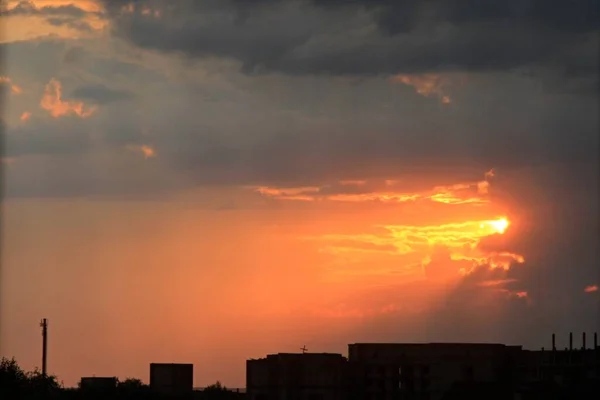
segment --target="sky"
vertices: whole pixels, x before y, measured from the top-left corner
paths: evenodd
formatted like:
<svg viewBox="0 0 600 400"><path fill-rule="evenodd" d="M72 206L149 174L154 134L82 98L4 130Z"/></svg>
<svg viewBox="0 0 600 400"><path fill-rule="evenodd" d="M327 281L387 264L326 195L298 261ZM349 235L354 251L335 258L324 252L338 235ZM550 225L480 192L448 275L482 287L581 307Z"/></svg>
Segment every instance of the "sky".
<svg viewBox="0 0 600 400"><path fill-rule="evenodd" d="M0 353L31 369L41 364L40 318L49 320L48 370L70 387L84 375L136 377L148 382L149 362L194 362L195 387L220 381L231 387L245 386L245 360L279 352L347 352L348 342L500 342L535 349L550 345L551 333L557 333L557 346L567 346L568 333L595 332L600 325L599 280L598 45L600 18L598 1L510 0L483 3L477 0L255 0L40 0L3 2L0 73L3 183Z"/></svg>

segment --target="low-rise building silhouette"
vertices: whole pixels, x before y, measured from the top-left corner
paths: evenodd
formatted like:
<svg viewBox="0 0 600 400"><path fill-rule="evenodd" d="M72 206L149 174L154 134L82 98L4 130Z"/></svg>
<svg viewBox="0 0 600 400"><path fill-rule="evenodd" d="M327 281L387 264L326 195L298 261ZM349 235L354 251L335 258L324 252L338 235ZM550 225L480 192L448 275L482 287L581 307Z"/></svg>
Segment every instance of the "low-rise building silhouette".
<svg viewBox="0 0 600 400"><path fill-rule="evenodd" d="M249 400L273 400L277 399L296 400L341 400L347 398L347 361L341 354L321 353L305 353L299 354L283 353L269 355L265 358L247 360L246 378L247 382L247 395Z"/></svg>
<svg viewBox="0 0 600 400"><path fill-rule="evenodd" d="M521 346L508 346L501 344L454 343L403 344L397 343L361 343L349 345L349 365L351 372L351 384L350 391L353 398L382 400L391 399L443 399L449 392L456 391L459 383L461 394L466 396L465 387L477 388L497 386L512 388L516 383L515 372L521 350Z"/></svg>
<svg viewBox="0 0 600 400"><path fill-rule="evenodd" d="M563 349L556 349L555 334L552 335L552 347L548 350L544 348L535 351L523 350L519 367L520 386L519 391L523 399L550 388L553 394L564 392L565 397L569 393L576 399L575 392L590 393L595 390L597 396L600 389L600 348L597 341L597 333L594 333L594 341L591 347L587 346L585 332L582 336L581 347L573 347L573 337L572 332L569 336L569 346Z"/></svg>
<svg viewBox="0 0 600 400"><path fill-rule="evenodd" d="M193 390L193 364L180 364L150 363L150 388L154 391L164 394L175 395L190 394Z"/></svg>
<svg viewBox="0 0 600 400"><path fill-rule="evenodd" d="M79 386L82 392L91 393L100 393L109 394L115 391L117 387L118 383L118 377L97 377L82 377L80 381Z"/></svg>

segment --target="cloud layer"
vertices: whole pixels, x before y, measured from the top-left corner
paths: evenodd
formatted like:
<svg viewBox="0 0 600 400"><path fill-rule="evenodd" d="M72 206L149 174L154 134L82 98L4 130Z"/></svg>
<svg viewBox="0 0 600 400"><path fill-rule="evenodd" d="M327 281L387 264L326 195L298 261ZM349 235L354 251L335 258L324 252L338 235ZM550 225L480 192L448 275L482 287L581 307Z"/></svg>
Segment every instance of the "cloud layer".
<svg viewBox="0 0 600 400"><path fill-rule="evenodd" d="M597 159L597 51L597 7L594 1L577 1L564 13L556 2L510 1L484 10L470 1L433 2L397 1L262 1L249 3L236 1L105 1L54 6L26 2L4 11L4 18L62 16L86 21L92 17L107 22L108 30L95 30L95 37L61 39L44 38L1 45L9 56L8 75L16 82L28 81L29 96L8 105L15 110L7 133L7 156L55 154L39 143L77 124L81 134L59 138L60 148L80 154L81 145L65 143L69 138L93 151L100 144L116 149L151 146L165 168L196 184L295 186L364 178L390 179L416 170L473 168L479 170L491 165L507 169L555 163L569 164ZM58 121L41 120L37 112L41 96L48 113L62 116ZM27 139L15 137L25 122L30 133ZM44 86L50 82L54 100L44 94ZM86 125L70 120L85 115Z"/></svg>
<svg viewBox="0 0 600 400"><path fill-rule="evenodd" d="M416 0L336 1L319 0L301 1L261 1L249 3L231 0L200 2L184 1L174 2L105 0L117 34L140 46L171 52L182 52L194 57L224 57L238 60L248 73L275 71L291 74L367 75L459 71L495 71L520 68L537 72L553 71L563 78L585 78L591 86L596 82L597 44L597 31L600 27L599 7L594 0L578 0L566 7L561 1L513 0L482 6L477 0L461 0L420 2ZM158 11L158 16L148 10Z"/></svg>

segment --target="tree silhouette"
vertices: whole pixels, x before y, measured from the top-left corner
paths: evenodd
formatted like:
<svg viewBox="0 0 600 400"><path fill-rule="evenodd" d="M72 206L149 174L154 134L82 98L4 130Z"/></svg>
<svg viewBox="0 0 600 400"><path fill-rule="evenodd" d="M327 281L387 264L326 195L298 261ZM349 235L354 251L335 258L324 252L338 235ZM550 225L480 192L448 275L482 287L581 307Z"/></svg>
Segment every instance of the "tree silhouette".
<svg viewBox="0 0 600 400"><path fill-rule="evenodd" d="M3 357L0 361L0 390L5 393L9 393L12 391L20 391L24 389L27 384L27 375L20 367L14 358L10 359Z"/></svg>
<svg viewBox="0 0 600 400"><path fill-rule="evenodd" d="M48 375L44 376L40 370L36 368L34 371L28 372L27 371L26 375L28 386L34 390L42 390L57 391L62 389L62 384L58 382L57 376L52 375Z"/></svg>
<svg viewBox="0 0 600 400"><path fill-rule="evenodd" d="M240 393L237 393L227 388L218 381L216 383L206 387L201 393L200 399L211 400L227 400L240 398Z"/></svg>
<svg viewBox="0 0 600 400"><path fill-rule="evenodd" d="M228 390L225 386L220 383L220 381L217 381L217 382L204 388L203 392L227 392Z"/></svg>
<svg viewBox="0 0 600 400"><path fill-rule="evenodd" d="M140 379L130 377L125 379L124 381L119 381L117 387L118 392L122 395L129 396L137 396L149 393L149 386L144 384Z"/></svg>
<svg viewBox="0 0 600 400"><path fill-rule="evenodd" d="M118 387L120 388L135 389L141 389L146 387L147 385L144 384L141 380L137 378L133 378L129 377L130 378L127 378L123 381L119 381L118 383Z"/></svg>
<svg viewBox="0 0 600 400"><path fill-rule="evenodd" d="M63 387L53 375L45 376L37 369L30 372L25 372L18 364L14 358L10 359L3 357L0 361L0 397L4 398L7 394L11 398L34 398L59 393Z"/></svg>

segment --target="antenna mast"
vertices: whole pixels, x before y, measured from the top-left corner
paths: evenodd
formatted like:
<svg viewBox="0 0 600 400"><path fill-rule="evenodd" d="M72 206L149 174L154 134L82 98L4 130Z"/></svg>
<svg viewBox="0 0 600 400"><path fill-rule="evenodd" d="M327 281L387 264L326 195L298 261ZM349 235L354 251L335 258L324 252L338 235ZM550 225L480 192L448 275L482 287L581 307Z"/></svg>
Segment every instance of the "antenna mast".
<svg viewBox="0 0 600 400"><path fill-rule="evenodd" d="M47 376L47 335L48 323L46 318L45 318L41 320L40 326L42 329L42 374L45 379Z"/></svg>

